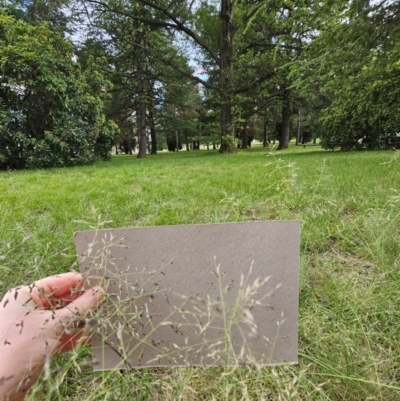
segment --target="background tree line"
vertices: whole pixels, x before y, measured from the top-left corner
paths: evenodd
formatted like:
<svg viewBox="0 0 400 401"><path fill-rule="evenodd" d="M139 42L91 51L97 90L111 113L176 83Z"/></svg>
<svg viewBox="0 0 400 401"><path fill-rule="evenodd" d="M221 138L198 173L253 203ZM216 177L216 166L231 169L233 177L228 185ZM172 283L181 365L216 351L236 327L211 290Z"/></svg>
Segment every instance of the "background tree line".
<svg viewBox="0 0 400 401"><path fill-rule="evenodd" d="M197 149L200 143L223 152L235 152L238 147L247 148L254 137L265 144L278 141L278 149L284 150L293 136L300 143L318 140L325 149L390 148L398 146L400 141L399 96L399 1L339 0L335 1L245 0L170 1L136 0L2 0L0 43L0 168L40 167L86 163L108 157L112 146L119 152L132 153L138 148L138 158L166 147L170 150Z"/></svg>

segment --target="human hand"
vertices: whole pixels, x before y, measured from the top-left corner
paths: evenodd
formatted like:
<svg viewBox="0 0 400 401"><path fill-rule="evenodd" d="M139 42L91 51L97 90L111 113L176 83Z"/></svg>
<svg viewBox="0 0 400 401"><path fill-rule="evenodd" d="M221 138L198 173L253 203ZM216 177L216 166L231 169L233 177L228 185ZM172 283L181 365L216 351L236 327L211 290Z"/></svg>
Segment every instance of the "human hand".
<svg viewBox="0 0 400 401"><path fill-rule="evenodd" d="M82 290L83 284L81 275L76 273L66 273L45 278L28 286L23 286L12 289L7 292L0 303L0 401L6 400L13 401L23 400L27 391L35 382L41 373L46 362L56 353L69 351L88 339L89 332L82 329L85 319L102 301L104 294L99 286L86 291Z"/></svg>

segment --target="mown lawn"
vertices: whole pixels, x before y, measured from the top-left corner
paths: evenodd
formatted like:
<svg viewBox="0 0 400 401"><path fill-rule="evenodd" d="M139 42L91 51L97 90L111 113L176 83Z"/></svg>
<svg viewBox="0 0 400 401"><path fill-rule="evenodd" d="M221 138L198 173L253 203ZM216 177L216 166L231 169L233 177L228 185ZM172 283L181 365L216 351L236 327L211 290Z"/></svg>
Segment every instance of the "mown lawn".
<svg viewBox="0 0 400 401"><path fill-rule="evenodd" d="M297 366L256 369L252 367L208 369L195 368L175 369L148 369L131 372L92 373L86 363L87 347L74 354L58 358L53 364L54 371L50 380L37 386L31 399L56 400L179 400L278 400L400 400L400 152L387 151L365 152L324 152L317 147L305 149L293 147L285 152L256 148L233 155L223 155L210 151L164 153L141 160L131 156L117 156L109 163L100 163L88 167L0 173L0 296L11 286L32 281L44 276L77 268L73 237L75 231L98 227L119 227L244 221L274 219L300 219L302 223L301 253L300 334L300 362Z"/></svg>

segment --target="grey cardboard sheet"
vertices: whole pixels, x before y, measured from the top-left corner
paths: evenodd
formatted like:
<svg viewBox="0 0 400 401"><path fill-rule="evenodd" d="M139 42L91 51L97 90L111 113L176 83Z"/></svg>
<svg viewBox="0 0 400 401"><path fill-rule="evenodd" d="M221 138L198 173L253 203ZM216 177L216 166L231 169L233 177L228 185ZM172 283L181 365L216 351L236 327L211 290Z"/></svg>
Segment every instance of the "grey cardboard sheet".
<svg viewBox="0 0 400 401"><path fill-rule="evenodd" d="M94 370L104 370L143 367L242 365L268 365L297 363L298 329L300 221L267 221L235 223L114 229L77 232L75 238L80 268L88 286L101 284L107 291L107 301L103 304L96 322L91 322L95 332L92 341Z"/></svg>

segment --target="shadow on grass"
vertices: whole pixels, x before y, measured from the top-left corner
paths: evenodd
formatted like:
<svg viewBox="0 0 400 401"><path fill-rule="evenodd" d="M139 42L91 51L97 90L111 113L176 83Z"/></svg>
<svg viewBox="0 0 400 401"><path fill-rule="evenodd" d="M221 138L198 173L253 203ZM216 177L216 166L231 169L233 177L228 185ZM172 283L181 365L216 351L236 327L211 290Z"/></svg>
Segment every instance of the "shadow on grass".
<svg viewBox="0 0 400 401"><path fill-rule="evenodd" d="M275 155L280 157L287 156L309 156L313 155L322 154L326 155L335 153L344 153L338 151L332 152L334 151L327 151L320 148L305 149L301 147L298 147L292 144L288 149L282 150L277 150L276 147L257 147L251 148L244 150L239 150L240 153L245 154L258 154L263 153L263 156Z"/></svg>
<svg viewBox="0 0 400 401"><path fill-rule="evenodd" d="M345 157L353 155L359 155L363 153L367 153L379 154L383 152L387 153L387 150L365 150L367 149L359 150L342 151L340 150L325 150L317 146L304 149L302 146L297 146L293 144L289 146L289 148L285 150L278 150L272 147L268 148L257 147L244 150L239 150L240 153L245 154L251 154L262 153L266 156L272 155L281 157L290 156L296 157L300 156L302 157L306 156L323 155L326 157Z"/></svg>
<svg viewBox="0 0 400 401"><path fill-rule="evenodd" d="M278 151L273 148L254 147L244 150L238 149L237 154L222 155L217 150L213 151L201 150L194 151L164 152L154 155L147 154L144 159L137 159L137 155L114 155L111 162L100 162L95 164L96 169L107 168L114 168L133 165L134 164L137 166L149 163L168 163L168 161L177 161L181 160L187 163L192 159L195 160L220 158L221 162L227 161L232 162L235 160L239 163L243 162L247 159L250 163L255 158L263 158L271 156L282 158L293 158L294 160L298 158L311 158L319 155L327 158L346 157L355 154L360 154L360 151L329 151L321 149L304 149L301 147L290 146L288 150Z"/></svg>
<svg viewBox="0 0 400 401"><path fill-rule="evenodd" d="M218 151L213 151L202 150L198 151L192 151L168 152L161 152L157 154L146 154L146 158L138 159L137 154L129 155L112 155L112 164L123 164L130 163L134 161L142 162L158 160L167 160L174 159L172 160L187 159L189 158L192 159L215 156L219 154Z"/></svg>
<svg viewBox="0 0 400 401"><path fill-rule="evenodd" d="M307 148L290 144L289 148L280 152L273 146L266 148L257 145L245 150L238 149L237 154L230 154L226 155L220 154L218 150L194 150L189 151L183 150L179 152L161 152L155 155L147 154L145 158L141 159L137 159L137 153L130 155L113 155L110 162L97 162L92 165L82 166L75 166L59 168L39 169L42 173L59 174L66 170L73 170L88 171L102 169L111 169L134 165L137 167L144 166L148 163L168 163L170 160L174 162L180 160L184 163L188 163L190 159L197 160L201 160L209 158L214 160L219 159L221 163L227 162L230 163L235 160L239 163L247 161L251 162L256 158L263 158L271 156L282 158L298 158L305 159L318 155L324 156L329 159L339 157L348 157L367 151L329 151L317 147ZM18 173L23 174L33 170L12 170L11 173ZM381 150L377 151L369 151L377 154L383 152L387 153L388 151ZM11 171L4 171L5 175ZM0 171L0 174L4 172Z"/></svg>

